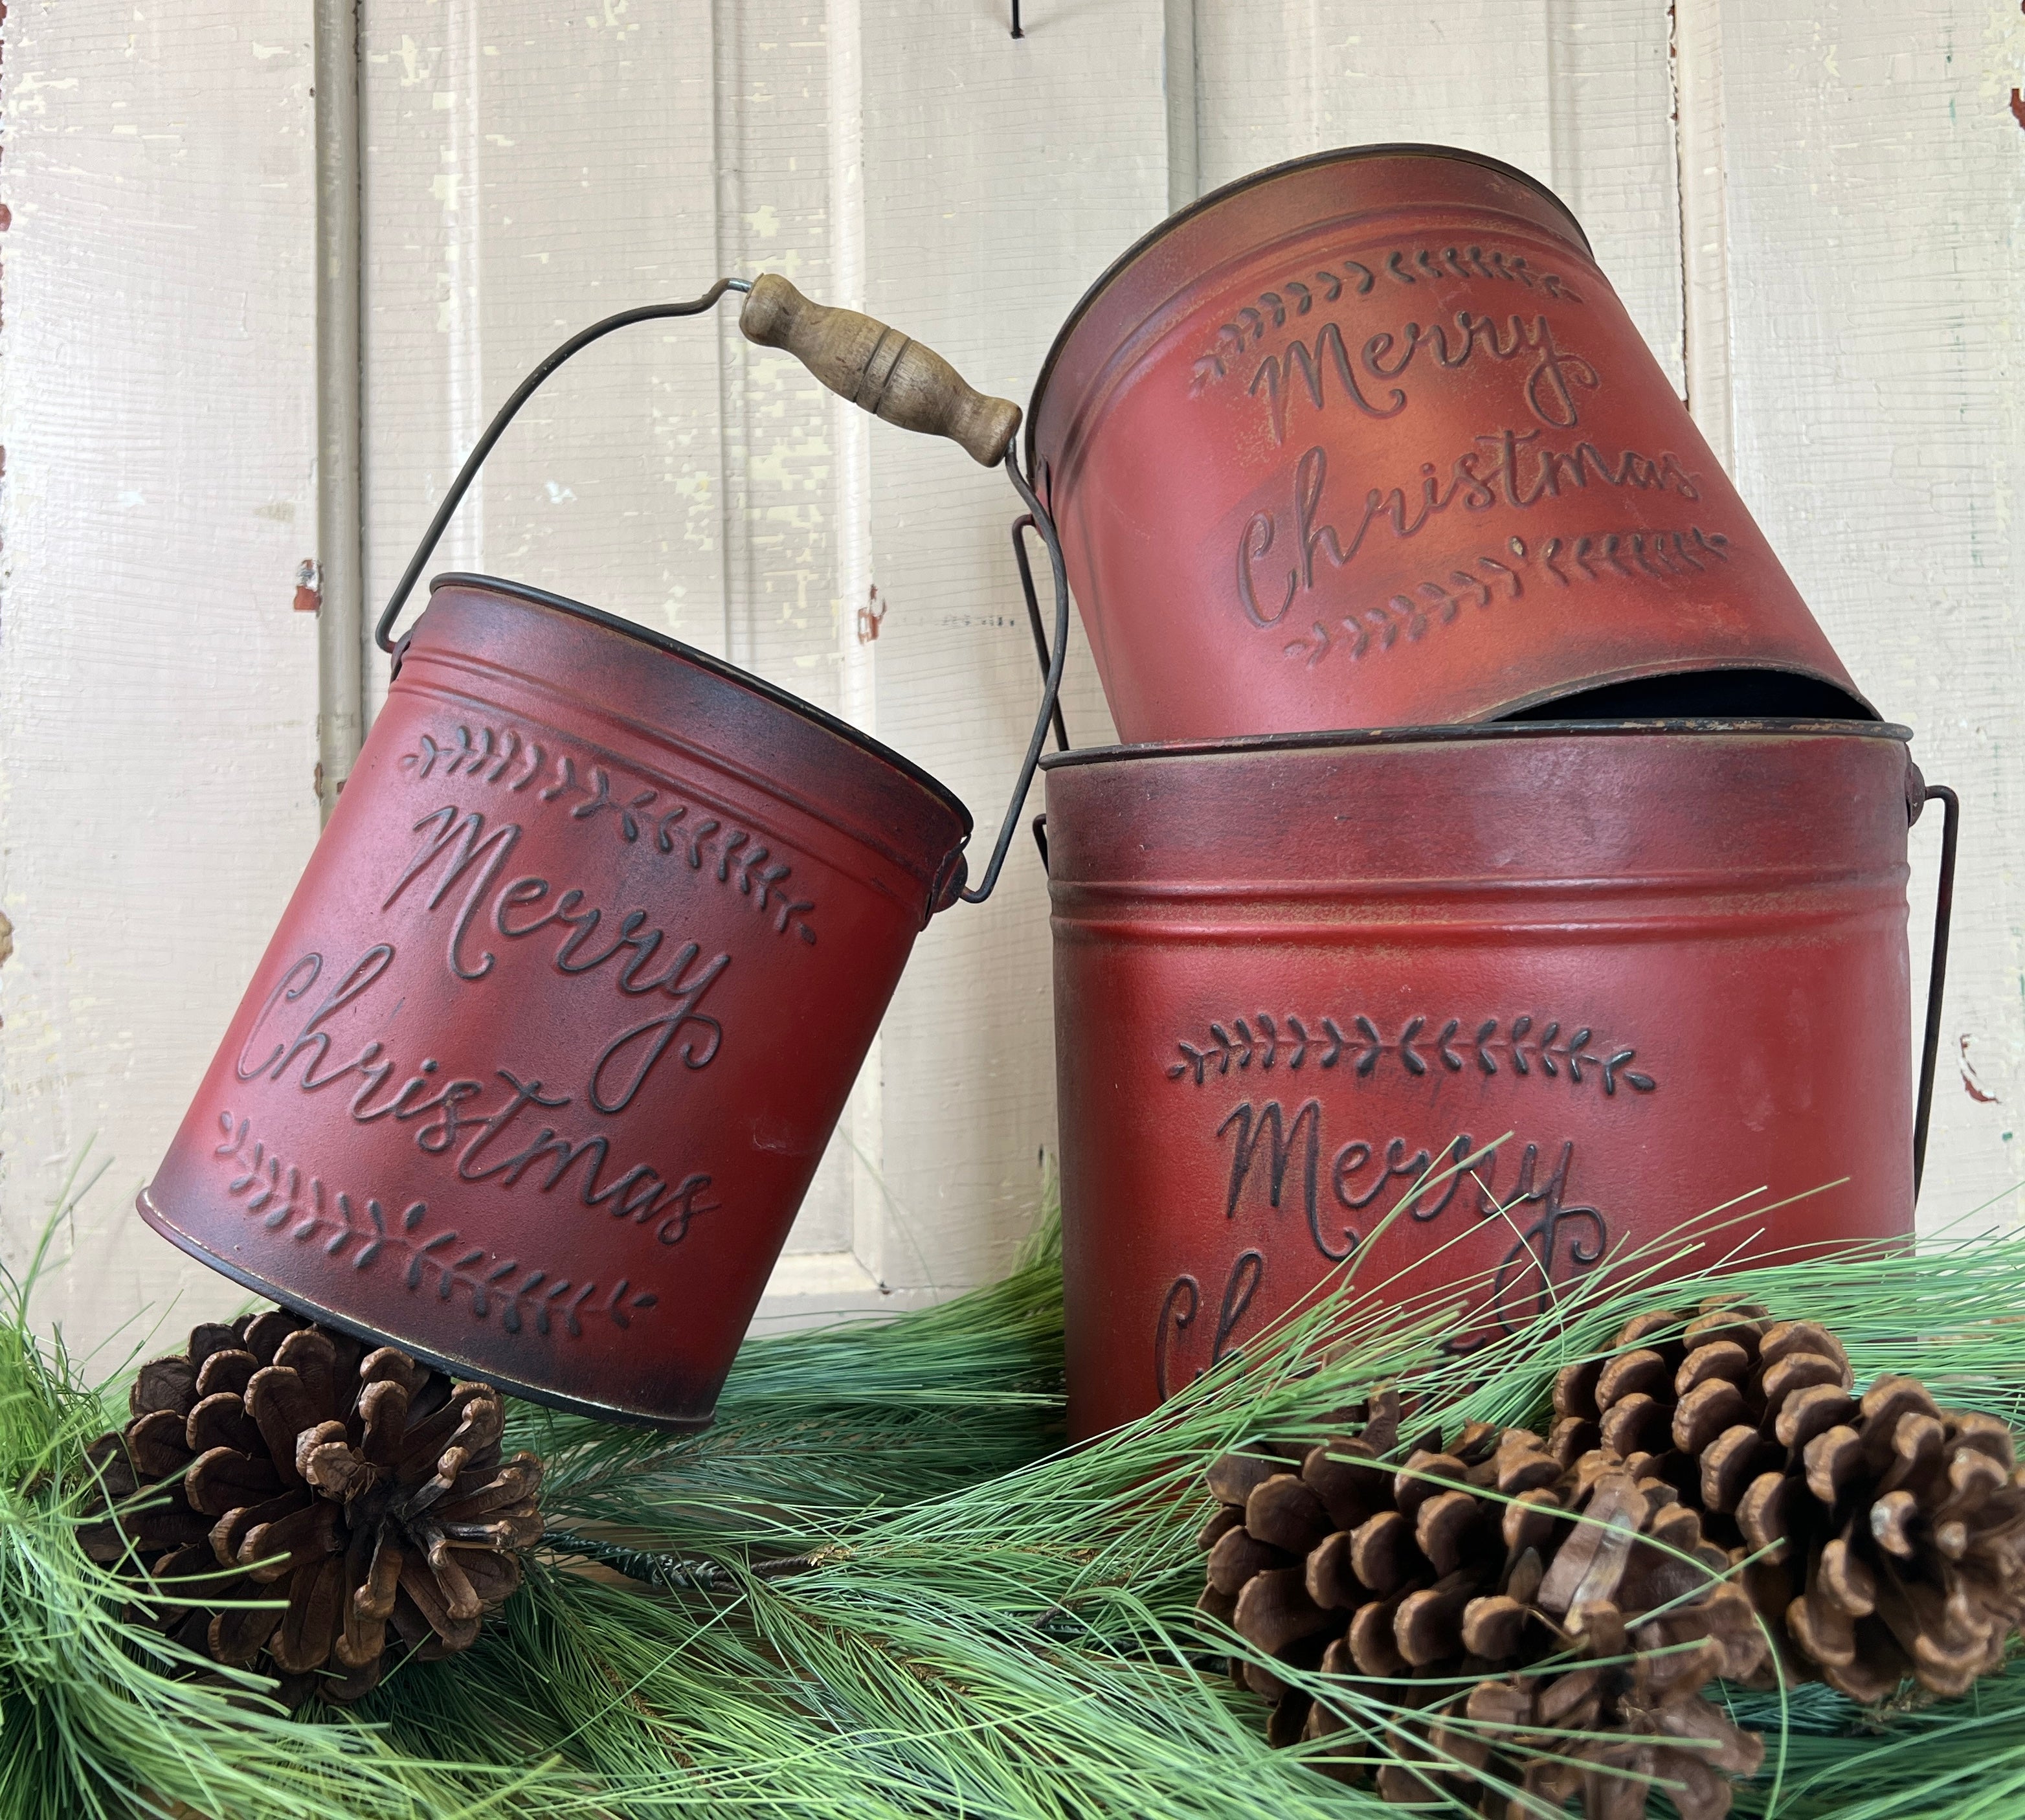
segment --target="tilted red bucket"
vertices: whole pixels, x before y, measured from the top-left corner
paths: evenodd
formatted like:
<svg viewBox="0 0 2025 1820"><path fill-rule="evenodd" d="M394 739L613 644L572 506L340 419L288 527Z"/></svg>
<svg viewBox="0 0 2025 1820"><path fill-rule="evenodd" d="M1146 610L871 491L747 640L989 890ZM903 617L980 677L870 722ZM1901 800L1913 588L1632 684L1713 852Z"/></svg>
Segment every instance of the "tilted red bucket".
<svg viewBox="0 0 2025 1820"><path fill-rule="evenodd" d="M1730 725L1674 722L1434 729L1075 752L1046 760L1071 1431L1084 1436L1139 1414L1239 1346L1354 1256L1361 1281L1399 1296L1479 1280L1457 1345L1516 1326L1617 1248L1657 1238L1740 1196L1755 1208L1725 1239L1760 1251L1909 1234L1917 1172L1906 932L1907 823L1926 792L1898 728L1861 722ZM1494 1155L1459 1175L1448 1166L1509 1133ZM1369 1245L1375 1226L1403 1199L1408 1211Z"/></svg>
<svg viewBox="0 0 2025 1820"><path fill-rule="evenodd" d="M1493 160L1434 147L1365 147L1330 153L1244 178L1171 219L1126 254L1084 298L1057 339L1035 390L1027 433L1120 737L1132 742L1303 730L1487 721L1584 696L1575 714L1871 715L1631 321L1568 211L1534 181Z"/></svg>
<svg viewBox="0 0 2025 1820"><path fill-rule="evenodd" d="M1059 680L1068 605L1045 510L1007 450L1018 410L973 392L939 357L865 316L816 307L773 275L718 282L696 300L623 311L572 336L524 380L472 449L379 621L396 664L386 704L173 1145L138 1206L155 1230L235 1279L313 1317L527 1395L598 1414L679 1428L704 1424L917 933L938 910L989 895L1030 783ZM1009 812L979 882L966 887L968 812L946 789L903 758L810 704L698 652L556 595L482 577L447 576L398 649L391 627L451 513L520 405L575 351L634 322L698 314L742 289L744 333L795 354L827 385L902 426L945 435L1008 476L1049 543L1057 582L1055 657Z"/></svg>
<svg viewBox="0 0 2025 1820"><path fill-rule="evenodd" d="M139 1204L154 1228L246 1285L354 1332L396 1342L451 1370L577 1407L678 1427L704 1421L919 929L962 885L968 812L925 773L838 722L704 655L549 596L477 577L442 580L406 644L384 708L169 1154Z"/></svg>

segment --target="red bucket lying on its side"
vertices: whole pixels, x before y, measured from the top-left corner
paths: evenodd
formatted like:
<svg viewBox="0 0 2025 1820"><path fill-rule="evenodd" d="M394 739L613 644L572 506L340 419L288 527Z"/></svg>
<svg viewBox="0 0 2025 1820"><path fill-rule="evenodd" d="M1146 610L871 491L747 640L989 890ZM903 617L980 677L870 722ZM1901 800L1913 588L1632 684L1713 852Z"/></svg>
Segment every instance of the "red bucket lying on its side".
<svg viewBox="0 0 2025 1820"><path fill-rule="evenodd" d="M1762 1252L1910 1233L1915 1174L1907 943L1907 825L1926 793L1899 728L1870 723L1666 722L1424 729L1075 752L1046 760L1071 1432L1083 1437L1144 1413L1358 1256L1360 1281L1402 1296L1483 1278L1454 1344L1466 1349L1537 1313L1614 1248L1654 1239L1739 1196L1767 1209L1729 1232ZM1363 1241L1417 1183L1509 1132L1494 1156L1423 1191L1365 1256Z"/></svg>
<svg viewBox="0 0 2025 1820"><path fill-rule="evenodd" d="M1441 147L1373 146L1335 151L1248 176L1168 219L1122 257L1078 305L1049 355L1028 417L1029 454L1055 520L1115 726L1128 742L1498 719L1560 703L1553 717L1698 714L1871 718L1872 714L1634 326L1568 210L1532 178L1492 160Z"/></svg>

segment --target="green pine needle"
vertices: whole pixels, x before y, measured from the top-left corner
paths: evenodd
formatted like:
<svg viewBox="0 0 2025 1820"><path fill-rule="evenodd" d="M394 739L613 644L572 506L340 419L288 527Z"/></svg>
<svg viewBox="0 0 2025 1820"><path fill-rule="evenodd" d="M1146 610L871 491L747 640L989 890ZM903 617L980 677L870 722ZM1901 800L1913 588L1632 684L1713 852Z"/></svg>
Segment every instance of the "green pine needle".
<svg viewBox="0 0 2025 1820"><path fill-rule="evenodd" d="M517 1594L463 1656L402 1667L358 1712L288 1718L253 1694L181 1682L161 1639L127 1619L118 1586L75 1546L83 1445L112 1419L72 1360L31 1339L26 1301L40 1259L0 1307L0 1815L35 1820L191 1811L218 1820L469 1815L753 1815L793 1820L1213 1820L1239 1811L1348 1820L1398 1811L1265 1745L1262 1707L1220 1671L1237 1640L1196 1614L1205 1465L1248 1437L1326 1434L1327 1415L1381 1380L1402 1382L1453 1422L1538 1420L1555 1369L1603 1351L1629 1314L1733 1291L1836 1330L1859 1374L1909 1371L1948 1400L2017 1421L2025 1409L2025 1354L2011 1310L2025 1307L2025 1237L1713 1270L1748 1223L1731 1223L1609 1260L1530 1330L1455 1359L1456 1294L1384 1306L1380 1285L1346 1278L1150 1417L1088 1447L1062 1451L1060 1256L1053 1220L1009 1279L923 1313L748 1343L710 1431L674 1439L516 1406L511 1440L544 1453L551 1543ZM1812 1820L1894 1820L2025 1813L2025 1671L2015 1668L1953 1701L1913 1700L1876 1715L1818 1686L1733 1697L1739 1719L1767 1734L1766 1768L1739 1789L1739 1813ZM1362 1683L1350 1716L1373 1763L1391 1751L1385 1684Z"/></svg>

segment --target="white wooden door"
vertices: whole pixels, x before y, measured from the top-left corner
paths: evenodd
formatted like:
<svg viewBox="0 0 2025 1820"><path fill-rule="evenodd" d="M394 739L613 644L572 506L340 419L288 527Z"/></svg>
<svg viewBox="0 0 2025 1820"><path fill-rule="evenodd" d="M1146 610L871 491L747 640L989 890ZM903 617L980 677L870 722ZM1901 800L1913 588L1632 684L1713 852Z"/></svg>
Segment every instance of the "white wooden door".
<svg viewBox="0 0 2025 1820"><path fill-rule="evenodd" d="M8 1259L20 1259L67 1160L90 1134L117 1160L65 1241L79 1255L50 1310L91 1337L182 1284L207 1308L219 1292L138 1229L125 1204L160 1151L316 832L317 623L293 609L297 564L363 536L368 621L467 447L509 387L548 347L601 314L773 269L820 300L864 307L942 351L981 388L1024 400L1053 332L1090 278L1171 207L1261 164L1346 142L1446 141L1507 159L1562 193L1857 678L1965 801L1954 952L1924 1223L2012 1217L2025 1072L2025 634L2015 599L2025 559L2024 141L2008 97L2025 77L2025 22L2009 0L1024 0L1025 38L1009 37L1007 0L370 0L359 8L364 523L318 522L317 385L315 34L350 9L311 0L203 0L153 24L102 0L12 8L3 31L6 476L0 484L0 897L15 947L0 969L0 1203ZM744 344L730 314L630 332L583 356L524 414L447 540L439 561L548 586L725 654L878 734L956 787L990 840L1031 720L1036 677L1005 531L1015 505L1003 479L831 400L788 358ZM1054 1141L1044 881L1023 833L996 898L940 917L922 939L763 1310L769 1321L922 1301L998 1270L1031 1219ZM1064 706L1078 744L1111 735L1079 643ZM1939 829L1914 833L1917 976ZM384 671L363 653L366 709Z"/></svg>
<svg viewBox="0 0 2025 1820"><path fill-rule="evenodd" d="M131 1198L164 1150L316 836L317 620L295 609L299 565L316 556L314 113L311 15L301 0L209 0L137 10L129 0L9 6L0 36L0 1259L20 1269L80 1153L109 1165L56 1248L70 1260L37 1303L79 1346L94 1346L188 1287L192 1305L215 1310L220 1293L132 1216Z"/></svg>

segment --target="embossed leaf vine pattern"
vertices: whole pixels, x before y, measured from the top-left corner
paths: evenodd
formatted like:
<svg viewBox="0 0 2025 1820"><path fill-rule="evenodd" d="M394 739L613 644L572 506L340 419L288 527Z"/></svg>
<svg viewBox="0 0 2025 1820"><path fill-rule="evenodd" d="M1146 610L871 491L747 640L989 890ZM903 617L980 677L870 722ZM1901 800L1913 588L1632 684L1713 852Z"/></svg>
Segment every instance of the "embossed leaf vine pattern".
<svg viewBox="0 0 2025 1820"><path fill-rule="evenodd" d="M1607 1096L1615 1096L1620 1083L1638 1094L1653 1092L1657 1083L1650 1075L1632 1068L1635 1050L1593 1043L1593 1030L1520 1014L1505 1024L1498 1017L1483 1020L1468 1034L1462 1020L1452 1017L1437 1028L1426 1017L1413 1016L1390 1036L1363 1013L1349 1018L1347 1032L1333 1016L1311 1024L1292 1014L1277 1019L1264 1011L1211 1024L1205 1042L1178 1042L1181 1060L1167 1066L1167 1078L1203 1085L1211 1077L1257 1067L1262 1073L1280 1065L1296 1071L1310 1062L1325 1070L1347 1064L1357 1078L1371 1077L1384 1063L1413 1077L1475 1069L1487 1077L1507 1068L1520 1077L1562 1077L1578 1086L1593 1075Z"/></svg>
<svg viewBox="0 0 2025 1820"><path fill-rule="evenodd" d="M1516 535L1507 541L1510 561L1486 554L1473 560L1479 573L1457 568L1442 578L1424 580L1409 594L1398 594L1342 620L1336 633L1318 619L1307 635L1285 644L1283 654L1311 669L1337 648L1360 660L1373 650L1389 650L1403 637L1416 642L1434 625L1455 623L1466 605L1486 609L1498 598L1518 599L1525 593L1520 565L1527 564L1561 588L1612 574L1632 579L1641 574L1654 579L1707 572L1707 558L1725 563L1731 561L1727 536L1691 526L1685 530L1653 530L1547 538L1534 547Z"/></svg>
<svg viewBox="0 0 2025 1820"><path fill-rule="evenodd" d="M1581 296L1556 274L1534 270L1524 256L1472 245L1391 252L1376 270L1353 259L1341 262L1341 270L1325 267L1284 281L1277 290L1267 290L1218 329L1214 347L1196 360L1192 370L1191 395L1199 395L1209 384L1227 376L1229 362L1262 340L1267 325L1284 328L1289 315L1304 316L1313 308L1318 293L1324 303L1336 303L1347 287L1358 297L1369 294L1380 275L1401 285L1443 281L1451 278L1500 279L1538 289L1555 299L1579 303Z"/></svg>
<svg viewBox="0 0 2025 1820"><path fill-rule="evenodd" d="M1659 531L1578 536L1565 545L1558 537L1546 538L1535 553L1539 568L1562 586L1574 581L1600 579L1599 568L1630 579L1640 573L1655 579L1707 572L1703 556L1727 564L1730 560L1728 537L1691 526L1685 531ZM1523 558L1527 553L1522 539L1513 539L1514 553ZM1565 560L1568 572L1558 565Z"/></svg>
<svg viewBox="0 0 2025 1820"><path fill-rule="evenodd" d="M237 1171L227 1183L227 1192L245 1197L247 1212L260 1216L263 1226L302 1244L320 1243L329 1256L347 1259L355 1270L371 1269L384 1255L405 1264L405 1286L413 1292L431 1288L441 1301L465 1296L473 1318L483 1321L497 1311L505 1332L518 1335L529 1325L538 1334L549 1336L557 1323L569 1337L581 1337L585 1316L603 1317L622 1329L659 1300L652 1291L634 1291L623 1277L601 1296L595 1281L576 1282L510 1259L487 1264L487 1249L463 1244L457 1230L443 1227L426 1233L427 1203L416 1200L395 1215L377 1198L328 1192L322 1179L283 1161L260 1140L251 1138L250 1120L222 1111L219 1118L224 1139L213 1153Z"/></svg>
<svg viewBox="0 0 2025 1820"><path fill-rule="evenodd" d="M815 945L816 932L803 917L816 908L813 901L793 899L786 885L792 871L751 833L678 803L656 812L663 793L654 787L616 789L605 767L591 763L583 777L570 754L557 753L552 768L553 780L536 793L544 803L579 795L567 812L576 822L609 814L621 840L630 844L647 836L662 855L682 855L693 870L710 870L719 883L733 885L763 914L771 910L776 933L793 932L805 944ZM429 732L420 734L417 751L403 755L399 763L420 778L460 774L519 792L550 771L544 747L509 729L503 734L458 724L453 741L439 744Z"/></svg>

